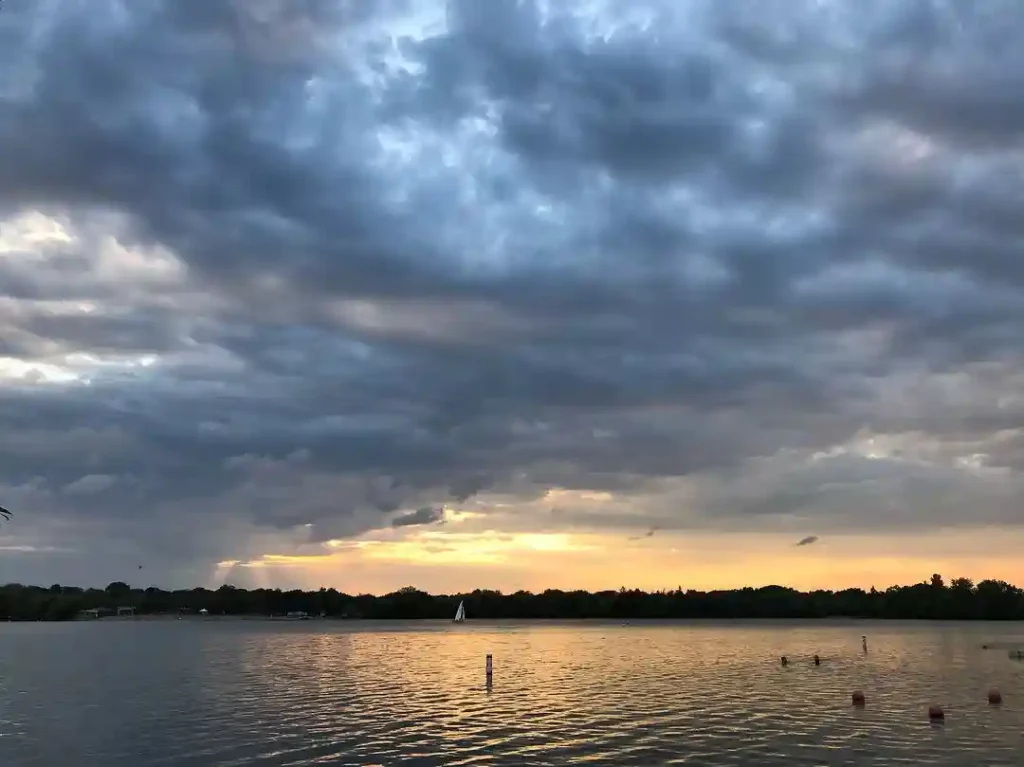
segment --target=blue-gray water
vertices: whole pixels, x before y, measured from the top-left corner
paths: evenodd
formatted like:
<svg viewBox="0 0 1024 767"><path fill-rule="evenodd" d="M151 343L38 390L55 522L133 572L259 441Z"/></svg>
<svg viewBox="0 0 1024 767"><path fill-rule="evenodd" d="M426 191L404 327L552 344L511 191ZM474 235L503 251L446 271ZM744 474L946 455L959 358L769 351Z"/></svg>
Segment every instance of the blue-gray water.
<svg viewBox="0 0 1024 767"><path fill-rule="evenodd" d="M893 765L1024 765L1024 663L1009 660L1005 649L982 651L982 642L1024 637L1024 627L1004 624L780 623L682 624L405 623L208 621L0 624L0 765L63 767L310 765ZM945 707L945 725L931 726L925 714L930 703ZM494 688L484 685L484 658L494 655ZM864 710L853 709L849 695L858 688L868 696ZM989 706L985 694L995 686L1004 694L1003 706ZM869 653L861 653L860 634L869 635ZM783 670L778 659L783 653L793 662ZM815 652L824 660L818 668L809 659Z"/></svg>

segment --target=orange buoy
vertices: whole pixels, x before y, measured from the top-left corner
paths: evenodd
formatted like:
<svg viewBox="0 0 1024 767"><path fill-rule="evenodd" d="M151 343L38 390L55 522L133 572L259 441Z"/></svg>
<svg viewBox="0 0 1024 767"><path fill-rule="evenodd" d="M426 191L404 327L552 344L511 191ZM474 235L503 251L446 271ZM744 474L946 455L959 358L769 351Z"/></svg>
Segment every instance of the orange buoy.
<svg viewBox="0 0 1024 767"><path fill-rule="evenodd" d="M940 706L936 705L929 706L928 713L929 719L933 721L937 721L944 720L944 710Z"/></svg>
<svg viewBox="0 0 1024 767"><path fill-rule="evenodd" d="M998 689L993 688L988 691L988 702L993 705L997 705L1002 703L1002 698L1001 694Z"/></svg>
<svg viewBox="0 0 1024 767"><path fill-rule="evenodd" d="M852 693L852 702L854 706L861 707L865 706L866 700L865 696L863 692L858 690Z"/></svg>

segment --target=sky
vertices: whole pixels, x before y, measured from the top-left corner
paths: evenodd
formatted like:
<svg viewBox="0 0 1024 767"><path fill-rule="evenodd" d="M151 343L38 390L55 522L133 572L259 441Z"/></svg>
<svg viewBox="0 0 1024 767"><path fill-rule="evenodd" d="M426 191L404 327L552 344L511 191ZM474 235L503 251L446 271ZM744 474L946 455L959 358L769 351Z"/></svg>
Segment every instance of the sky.
<svg viewBox="0 0 1024 767"><path fill-rule="evenodd" d="M1024 582L1024 126L1024 9L1017 0L761 0L558 0L5 0L0 8L0 503L15 513L0 529L0 581L102 585L333 587L352 593L397 589L712 588L770 584L834 588L920 582L934 572Z"/></svg>

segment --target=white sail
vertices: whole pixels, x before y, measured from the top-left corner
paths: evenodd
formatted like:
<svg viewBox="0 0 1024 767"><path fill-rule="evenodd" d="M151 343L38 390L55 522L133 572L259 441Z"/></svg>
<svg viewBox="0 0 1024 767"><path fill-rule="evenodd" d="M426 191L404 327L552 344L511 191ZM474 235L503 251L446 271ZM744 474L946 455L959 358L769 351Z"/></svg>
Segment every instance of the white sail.
<svg viewBox="0 0 1024 767"><path fill-rule="evenodd" d="M454 620L454 622L464 622L466 617L465 614L464 602L460 601Z"/></svg>

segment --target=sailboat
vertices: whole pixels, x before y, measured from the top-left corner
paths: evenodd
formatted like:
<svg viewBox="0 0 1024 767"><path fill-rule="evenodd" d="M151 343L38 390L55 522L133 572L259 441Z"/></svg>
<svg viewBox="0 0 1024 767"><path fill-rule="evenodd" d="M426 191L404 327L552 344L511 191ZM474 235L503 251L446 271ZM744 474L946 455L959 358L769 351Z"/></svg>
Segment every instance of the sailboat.
<svg viewBox="0 0 1024 767"><path fill-rule="evenodd" d="M460 601L453 623L460 623L465 622L466 618L464 603L463 601Z"/></svg>

